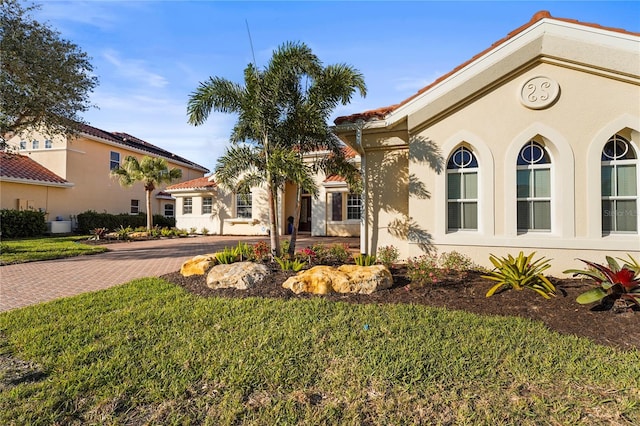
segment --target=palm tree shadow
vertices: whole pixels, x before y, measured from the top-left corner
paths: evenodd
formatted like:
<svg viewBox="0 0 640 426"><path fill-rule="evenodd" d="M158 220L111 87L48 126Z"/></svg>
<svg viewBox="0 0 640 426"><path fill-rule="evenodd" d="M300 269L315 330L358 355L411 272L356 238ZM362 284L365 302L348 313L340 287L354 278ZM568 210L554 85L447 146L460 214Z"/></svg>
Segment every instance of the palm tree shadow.
<svg viewBox="0 0 640 426"><path fill-rule="evenodd" d="M409 163L426 164L437 173L441 173L444 169L444 160L437 145L431 140L421 137L413 137L408 141L409 149L390 149L373 153L367 155L367 174L368 188L367 195L370 199L366 207L366 218L371 224L371 245L370 249L374 254L378 248L379 232L382 227L381 222L382 217L395 216L384 226L390 234L397 238L416 243L422 251L429 252L433 250L432 235L413 218L409 216L409 210L408 206L409 198L429 199L431 194L426 185L418 176L409 172Z"/></svg>

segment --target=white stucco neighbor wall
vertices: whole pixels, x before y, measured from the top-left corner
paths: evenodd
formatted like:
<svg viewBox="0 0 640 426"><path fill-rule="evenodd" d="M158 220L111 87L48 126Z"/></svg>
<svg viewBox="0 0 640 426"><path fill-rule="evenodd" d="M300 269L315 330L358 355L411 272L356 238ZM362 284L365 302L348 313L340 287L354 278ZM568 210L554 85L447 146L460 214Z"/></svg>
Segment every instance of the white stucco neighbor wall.
<svg viewBox="0 0 640 426"><path fill-rule="evenodd" d="M176 228L188 230L195 228L197 233L201 233L204 227L211 235L267 235L269 230L268 213L265 190L256 187L252 192L252 218L238 218L236 212L236 195L219 190L168 190L176 199ZM212 197L212 213L203 213L203 201L204 197ZM192 204L191 213L184 213L185 201L190 197Z"/></svg>

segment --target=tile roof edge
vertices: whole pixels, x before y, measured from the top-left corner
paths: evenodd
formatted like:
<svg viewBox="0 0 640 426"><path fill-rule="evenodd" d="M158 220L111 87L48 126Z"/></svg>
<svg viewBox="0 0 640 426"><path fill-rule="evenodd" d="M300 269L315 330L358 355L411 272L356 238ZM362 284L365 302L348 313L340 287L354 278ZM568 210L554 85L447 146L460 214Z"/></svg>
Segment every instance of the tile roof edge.
<svg viewBox="0 0 640 426"><path fill-rule="evenodd" d="M640 36L640 33L631 32L620 28L608 27L593 23L586 23L573 19L554 17L546 9L535 13L528 22L509 32L506 36L491 44L490 46L461 64L439 77L431 83L397 104L365 111L345 116L338 117L334 120L334 124L339 125L347 123L352 123L358 120L370 121L373 120L382 120L400 107L408 103L458 71L492 50L508 41L543 19L547 19L564 22L576 25L631 35Z"/></svg>

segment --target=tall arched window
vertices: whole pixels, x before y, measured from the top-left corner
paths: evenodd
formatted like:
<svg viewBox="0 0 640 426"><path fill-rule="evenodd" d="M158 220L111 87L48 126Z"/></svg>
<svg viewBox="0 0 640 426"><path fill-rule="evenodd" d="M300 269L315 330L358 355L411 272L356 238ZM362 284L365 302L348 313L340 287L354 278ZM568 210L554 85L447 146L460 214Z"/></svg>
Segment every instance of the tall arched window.
<svg viewBox="0 0 640 426"><path fill-rule="evenodd" d="M601 161L602 233L623 232L638 232L638 223L637 156L628 140L617 134L608 140L602 152Z"/></svg>
<svg viewBox="0 0 640 426"><path fill-rule="evenodd" d="M467 230L478 230L478 163L476 158L472 151L467 147L461 146L451 155L448 161L447 166L447 228L450 231Z"/></svg>
<svg viewBox="0 0 640 426"><path fill-rule="evenodd" d="M551 231L551 160L545 148L536 141L530 140L520 151L517 161L517 227L519 232L536 231Z"/></svg>

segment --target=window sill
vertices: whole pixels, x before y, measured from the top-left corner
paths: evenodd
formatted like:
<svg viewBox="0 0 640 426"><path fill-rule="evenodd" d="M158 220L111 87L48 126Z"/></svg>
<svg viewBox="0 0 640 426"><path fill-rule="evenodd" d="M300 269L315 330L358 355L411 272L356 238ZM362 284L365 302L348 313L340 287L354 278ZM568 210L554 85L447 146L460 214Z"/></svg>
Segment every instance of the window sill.
<svg viewBox="0 0 640 426"><path fill-rule="evenodd" d="M347 219L349 220L337 221L327 221L327 224L330 225L358 225L362 222L358 219Z"/></svg>
<svg viewBox="0 0 640 426"><path fill-rule="evenodd" d="M229 224L231 226L238 224L245 224L254 225L260 222L256 219L250 218L233 218L231 219L224 219L224 222Z"/></svg>

